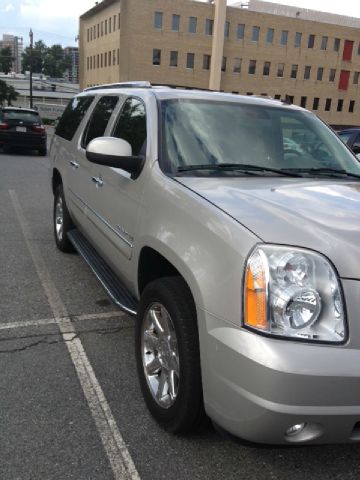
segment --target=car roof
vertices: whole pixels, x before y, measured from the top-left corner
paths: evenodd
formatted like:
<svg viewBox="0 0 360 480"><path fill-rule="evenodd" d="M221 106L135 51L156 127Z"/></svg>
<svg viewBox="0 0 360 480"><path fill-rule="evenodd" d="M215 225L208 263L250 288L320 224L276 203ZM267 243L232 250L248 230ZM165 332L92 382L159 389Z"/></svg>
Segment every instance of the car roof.
<svg viewBox="0 0 360 480"><path fill-rule="evenodd" d="M149 82L145 81L143 82L129 82L101 85L85 89L79 96L98 94L96 95L117 94L122 94L142 97L150 92L159 100L184 99L212 100L217 101L226 101L252 105L279 107L290 108L295 110L306 111L298 106L290 104L283 100L278 100L268 97L262 96L242 95L187 87L163 85L153 85Z"/></svg>
<svg viewBox="0 0 360 480"><path fill-rule="evenodd" d="M40 113L36 110L27 108L15 107L9 106L11 107L2 107L1 106L0 111L14 111L30 113L38 114Z"/></svg>

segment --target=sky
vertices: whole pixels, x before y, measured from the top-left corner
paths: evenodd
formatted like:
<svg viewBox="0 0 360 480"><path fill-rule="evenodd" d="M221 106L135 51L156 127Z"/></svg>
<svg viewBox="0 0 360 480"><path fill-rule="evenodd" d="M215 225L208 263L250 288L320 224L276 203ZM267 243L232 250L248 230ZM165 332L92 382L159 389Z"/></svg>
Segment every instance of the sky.
<svg viewBox="0 0 360 480"><path fill-rule="evenodd" d="M31 27L34 33L34 42L41 39L48 45L59 43L65 46L77 46L76 38L78 34L78 20L80 15L95 5L95 0L0 0L0 37L5 33L11 34L23 37L25 46L29 43L29 31ZM359 0L344 0L340 1L318 0L279 0L275 3L284 4L345 15L360 17ZM228 0L229 5L235 3L240 0Z"/></svg>

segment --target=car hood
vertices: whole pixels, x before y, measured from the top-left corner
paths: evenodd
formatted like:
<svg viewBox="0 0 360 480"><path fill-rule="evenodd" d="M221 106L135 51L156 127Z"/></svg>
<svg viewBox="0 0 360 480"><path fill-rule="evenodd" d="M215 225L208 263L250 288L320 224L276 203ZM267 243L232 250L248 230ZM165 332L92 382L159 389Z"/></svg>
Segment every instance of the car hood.
<svg viewBox="0 0 360 480"><path fill-rule="evenodd" d="M258 178L238 177L228 178L178 177L177 181L215 205L250 230L264 242L290 245L303 247L318 251L325 255L333 262L342 278L360 278L360 182L334 179L309 179L262 177Z"/></svg>

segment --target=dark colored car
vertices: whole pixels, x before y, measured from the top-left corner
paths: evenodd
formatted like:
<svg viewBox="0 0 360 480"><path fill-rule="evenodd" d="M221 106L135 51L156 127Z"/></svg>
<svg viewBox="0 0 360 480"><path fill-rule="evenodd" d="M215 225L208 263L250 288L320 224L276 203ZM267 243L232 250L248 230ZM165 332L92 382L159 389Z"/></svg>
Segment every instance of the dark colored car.
<svg viewBox="0 0 360 480"><path fill-rule="evenodd" d="M47 138L46 131L39 114L36 110L12 107L0 108L0 147L3 147L4 151L9 151L14 147L34 150L38 150L40 155L45 156L47 152Z"/></svg>
<svg viewBox="0 0 360 480"><path fill-rule="evenodd" d="M345 129L339 132L338 133L338 134L345 144L347 144L352 150L359 159L360 159L360 128L348 128L350 129Z"/></svg>

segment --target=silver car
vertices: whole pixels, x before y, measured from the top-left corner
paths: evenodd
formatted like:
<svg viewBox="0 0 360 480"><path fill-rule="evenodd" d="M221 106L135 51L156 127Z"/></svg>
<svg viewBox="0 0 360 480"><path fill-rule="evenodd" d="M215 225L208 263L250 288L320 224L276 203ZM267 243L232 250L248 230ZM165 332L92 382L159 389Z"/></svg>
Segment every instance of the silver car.
<svg viewBox="0 0 360 480"><path fill-rule="evenodd" d="M187 432L196 429L208 415L219 427L250 441L279 444L354 442L360 440L360 164L338 137L311 112L279 101L226 94L156 87L141 82L89 88L71 101L58 125L51 150L55 240L61 251L79 250L115 302L135 319L135 350L139 380L147 407L160 424L170 432Z"/></svg>

